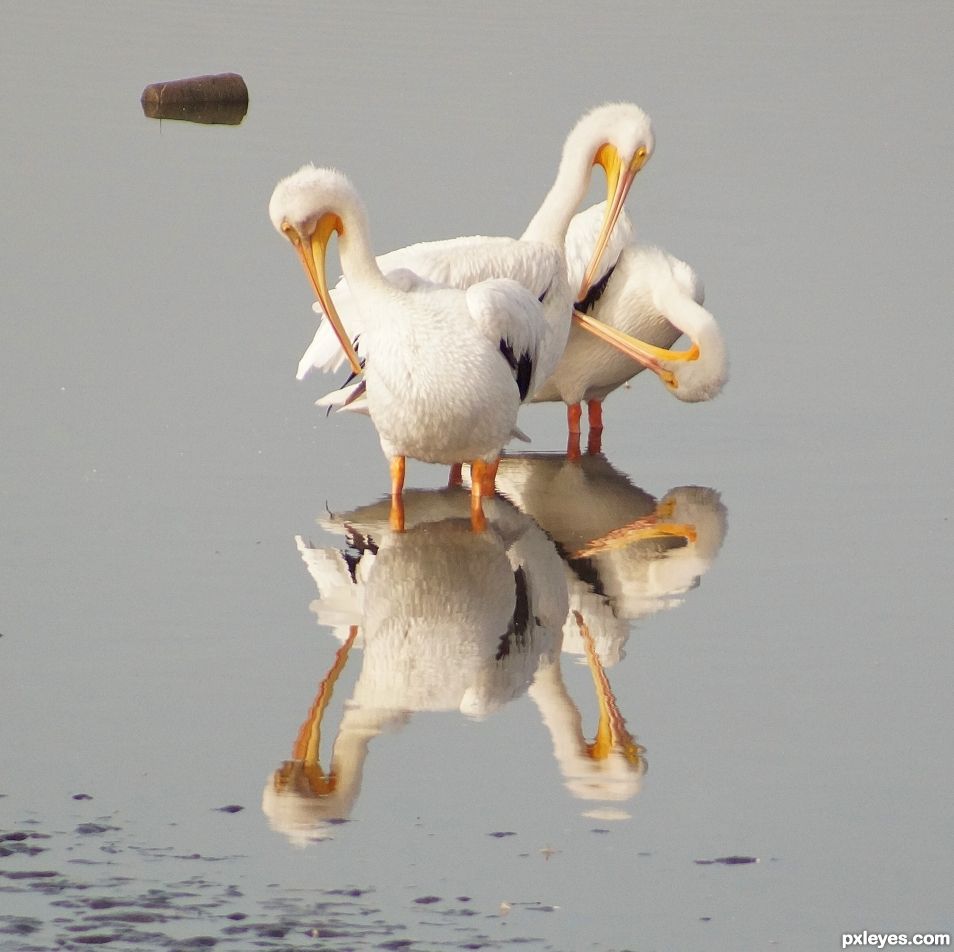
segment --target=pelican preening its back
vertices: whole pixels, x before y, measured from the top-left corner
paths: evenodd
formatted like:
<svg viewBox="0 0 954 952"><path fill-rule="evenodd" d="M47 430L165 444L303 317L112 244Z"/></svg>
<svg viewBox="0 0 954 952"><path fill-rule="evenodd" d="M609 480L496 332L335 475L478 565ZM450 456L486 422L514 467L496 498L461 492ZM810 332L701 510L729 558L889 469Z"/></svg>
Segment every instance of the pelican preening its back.
<svg viewBox="0 0 954 952"><path fill-rule="evenodd" d="M344 350L355 369L360 369L329 292L325 275L327 245L333 233L338 235L340 261L352 297L364 318L364 333L372 357L366 363L367 407L391 466L393 525L403 527L402 491L406 456L428 462L455 464L470 460L478 473L497 457L514 430L518 408L531 389L548 327L543 305L533 293L512 279L496 278L472 283L464 290L435 283L410 272L402 272L400 288L384 277L371 251L367 218L362 202L350 181L339 171L307 165L277 184L268 207L272 223L294 246ZM481 480L476 479L473 494L474 529L482 528Z"/></svg>
<svg viewBox="0 0 954 952"><path fill-rule="evenodd" d="M702 305L705 297L702 281L687 263L656 247L629 242L632 226L624 212L613 237L615 257L608 253L604 271L577 306L574 323L563 356L553 374L532 395L535 402L563 401L567 406L571 449L580 432L581 401L587 400L591 432L590 451L599 452L603 399L646 367L658 374L673 395L686 402L706 401L719 394L727 378L727 355L721 333L712 315ZM567 255L571 276L579 270L603 212L601 206L594 206L574 217L567 236ZM645 360L639 364L612 345L617 331L642 343ZM683 333L692 341L689 350L669 350Z"/></svg>

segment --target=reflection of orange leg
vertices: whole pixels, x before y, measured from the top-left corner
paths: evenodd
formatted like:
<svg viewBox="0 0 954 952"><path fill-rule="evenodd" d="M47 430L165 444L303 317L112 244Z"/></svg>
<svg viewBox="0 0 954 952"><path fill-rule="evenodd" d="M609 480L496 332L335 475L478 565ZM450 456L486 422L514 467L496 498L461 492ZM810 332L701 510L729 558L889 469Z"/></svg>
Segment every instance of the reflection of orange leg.
<svg viewBox="0 0 954 952"><path fill-rule="evenodd" d="M462 484L462 463L456 463L451 465L449 473L448 484L449 488L460 487Z"/></svg>
<svg viewBox="0 0 954 952"><path fill-rule="evenodd" d="M389 520L390 528L396 532L403 532L405 528L405 517L403 497L403 489L406 464L405 457L398 456L391 459L390 463L391 483L391 504Z"/></svg>
<svg viewBox="0 0 954 952"><path fill-rule="evenodd" d="M495 480L500 461L500 457L496 457L492 462L485 464L486 468L482 477L481 495L489 497L495 495Z"/></svg>
<svg viewBox="0 0 954 952"><path fill-rule="evenodd" d="M582 408L581 404L574 404L572 405L567 405L567 413L568 435L566 456L570 460L575 460L580 458L580 440Z"/></svg>
<svg viewBox="0 0 954 952"><path fill-rule="evenodd" d="M473 532L483 532L486 527L486 521L482 507L482 496L488 465L485 461L478 459L471 462L470 470L471 476L471 524Z"/></svg>

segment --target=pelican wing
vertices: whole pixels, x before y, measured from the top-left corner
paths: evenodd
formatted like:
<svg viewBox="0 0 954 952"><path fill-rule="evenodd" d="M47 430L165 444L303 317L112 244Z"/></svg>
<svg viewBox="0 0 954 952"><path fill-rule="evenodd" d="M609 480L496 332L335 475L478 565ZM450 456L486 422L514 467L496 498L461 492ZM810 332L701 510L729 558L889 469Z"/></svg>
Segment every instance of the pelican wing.
<svg viewBox="0 0 954 952"><path fill-rule="evenodd" d="M538 297L547 291L563 263L557 250L545 244L504 237L468 236L443 241L419 243L387 254L378 259L384 271L395 268L408 269L436 284L465 289L476 283L493 278L509 278L518 282Z"/></svg>
<svg viewBox="0 0 954 952"><path fill-rule="evenodd" d="M332 408L337 408L337 412L348 411L369 414L369 410L366 397L366 381L363 379L356 382L350 382L344 386L328 393L316 401L316 406L328 407L328 414Z"/></svg>
<svg viewBox="0 0 954 952"><path fill-rule="evenodd" d="M491 342L498 345L501 353L511 368L522 400L526 398L531 389L538 352L546 324L540 300L518 282L507 278L484 281L469 287L465 292L468 309L475 323Z"/></svg>
<svg viewBox="0 0 954 952"><path fill-rule="evenodd" d="M491 278L506 277L518 282L538 298L546 294L564 265L558 250L544 244L503 237L470 236L441 241L419 243L379 256L377 262L389 281L405 292L427 285L439 285L464 289ZM337 369L345 359L330 323L323 320L299 364L297 378L302 379L313 367L327 372ZM331 293L337 310L351 338L357 338L356 348L361 356L367 355L361 348L363 321L345 280L341 279Z"/></svg>

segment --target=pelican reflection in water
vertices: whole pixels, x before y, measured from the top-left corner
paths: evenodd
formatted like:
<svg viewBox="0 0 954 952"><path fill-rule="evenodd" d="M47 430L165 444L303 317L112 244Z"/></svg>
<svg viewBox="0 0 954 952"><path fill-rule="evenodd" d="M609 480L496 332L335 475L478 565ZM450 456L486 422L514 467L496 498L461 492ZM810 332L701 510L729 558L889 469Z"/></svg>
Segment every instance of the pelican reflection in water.
<svg viewBox="0 0 954 952"><path fill-rule="evenodd" d="M414 712L455 710L482 719L522 694L546 671L536 691L547 711L546 726L567 732L567 740L552 739L562 763L577 755L609 761L619 744L634 794L644 767L639 746L628 732L595 653L593 678L601 725L592 744L583 739L580 715L558 673L562 631L569 610L564 566L555 546L533 521L502 497L486 500L487 527L481 534L470 531L468 494L460 488L406 493L404 533L391 530L387 501L321 520L323 528L346 536L348 549L317 548L298 538L299 551L318 588L320 597L311 605L321 623L331 625L342 644L300 730L291 756L267 782L262 805L273 826L300 845L330 835L335 822L349 817L358 796L371 740L382 732L402 728ZM320 763L322 725L335 683L357 648L361 664L333 741L327 770Z"/></svg>
<svg viewBox="0 0 954 952"><path fill-rule="evenodd" d="M552 748L567 787L573 795L590 802L593 814L611 818L606 808L636 796L645 770L642 748L627 728L601 661L595 638L607 629L603 616L612 610L603 594L584 598L567 583L582 584L567 560L567 551L513 504L498 496L486 500L487 530L479 535L470 531L468 494L460 489L407 492L404 534L391 530L387 501L321 520L322 528L346 536L348 549L314 547L299 537L298 548L320 594L311 606L321 624L330 626L342 644L300 731L291 757L266 784L262 805L273 826L300 844L329 835L335 822L349 817L359 794L370 741L384 731L400 728L418 711L455 710L482 719L526 692L533 700L551 737ZM582 716L563 680L560 656L569 641L591 668L599 721L592 741L585 736ZM335 682L355 649L360 650L361 665L334 739L327 771L320 765L321 726ZM672 546L657 553L657 561L680 549ZM672 524L655 526L664 541ZM620 653L614 642L609 653L615 661ZM589 525L578 531L588 537Z"/></svg>
<svg viewBox="0 0 954 952"><path fill-rule="evenodd" d="M727 533L727 512L717 491L701 486L675 487L659 498L634 485L628 476L616 469L602 454L589 454L573 460L559 454L531 453L503 457L498 472L497 489L545 530L564 558L571 613L578 610L585 620L601 663L608 667L622 659L633 621L678 606L713 565ZM586 657L587 647L571 614L564 627L563 650Z"/></svg>
<svg viewBox="0 0 954 952"><path fill-rule="evenodd" d="M346 535L349 550L315 549L299 538L298 547L320 591L315 614L334 625L345 640L301 731L291 760L275 773L263 794L263 808L274 826L300 844L329 834L329 822L349 817L359 792L370 741L384 731L402 727L414 712L456 710L481 719L525 692L543 658L558 656L562 627L568 608L561 560L545 535L526 517L502 498L485 500L486 528L478 534L471 531L468 493L456 490L406 492L404 532L391 529L387 501L323 521L323 528ZM335 738L327 772L318 763L322 719L333 685L357 641L362 645L361 666Z"/></svg>

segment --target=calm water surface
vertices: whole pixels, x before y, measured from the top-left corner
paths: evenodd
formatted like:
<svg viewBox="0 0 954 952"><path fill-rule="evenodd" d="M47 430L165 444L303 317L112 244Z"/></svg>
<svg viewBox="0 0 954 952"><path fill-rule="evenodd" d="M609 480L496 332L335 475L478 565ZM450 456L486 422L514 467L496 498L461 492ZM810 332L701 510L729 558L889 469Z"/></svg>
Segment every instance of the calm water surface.
<svg viewBox="0 0 954 952"><path fill-rule="evenodd" d="M626 5L239 4L6 4L0 45L4 117L0 386L0 948L508 948L627 950L836 949L849 932L949 932L951 877L951 410L950 42L954 19L949 3ZM315 327L307 283L265 216L273 182L308 159L345 168L366 199L377 249L464 233L519 234L547 189L565 133L584 110L609 99L635 99L654 117L658 148L628 200L640 235L694 264L729 344L733 379L716 402L683 406L646 378L607 400L603 455L567 464L561 410L533 406L520 421L534 443L506 463L485 538L462 529L467 497L444 489L438 467L410 466L407 536L391 536L382 519L387 469L368 421L316 411L322 380L294 381L294 368ZM138 101L146 83L223 70L242 72L252 93L248 116L236 127L147 120ZM591 541L640 518L694 529L588 553Z"/></svg>

